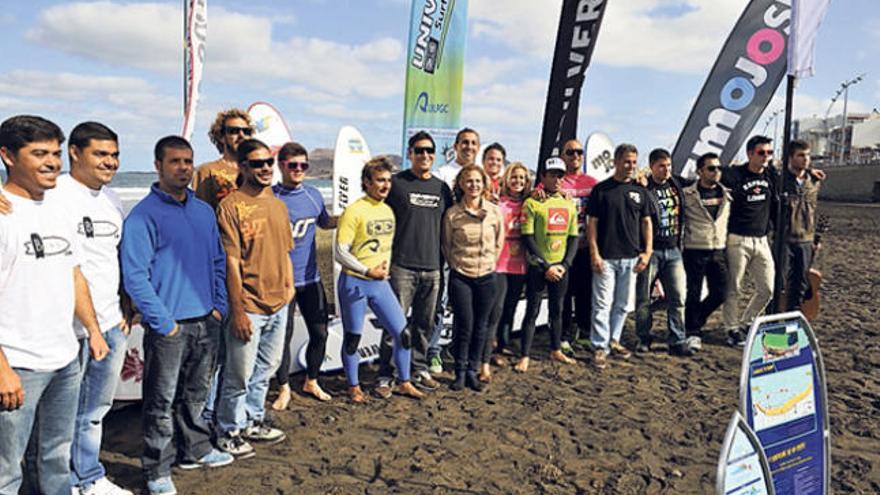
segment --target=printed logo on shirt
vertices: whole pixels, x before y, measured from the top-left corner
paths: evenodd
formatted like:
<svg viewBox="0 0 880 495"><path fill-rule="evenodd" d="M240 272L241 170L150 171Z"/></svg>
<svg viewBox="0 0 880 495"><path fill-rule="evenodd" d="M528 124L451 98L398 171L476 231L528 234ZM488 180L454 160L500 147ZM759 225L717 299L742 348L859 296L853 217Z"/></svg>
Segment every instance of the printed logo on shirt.
<svg viewBox="0 0 880 495"><path fill-rule="evenodd" d="M560 251L563 245L563 244L562 240L557 239L557 240L552 241L549 246L550 251L555 252L556 252Z"/></svg>
<svg viewBox="0 0 880 495"><path fill-rule="evenodd" d="M42 237L36 233L30 234L30 241L25 242L26 255L34 256L37 260L49 256L62 255L71 255L70 242L62 237L52 236Z"/></svg>
<svg viewBox="0 0 880 495"><path fill-rule="evenodd" d="M380 246L380 241L377 239L373 239L366 241L357 248L356 251L359 254L365 249L370 251L374 254L379 252Z"/></svg>
<svg viewBox="0 0 880 495"><path fill-rule="evenodd" d="M762 202L767 200L770 185L768 180L762 178L749 181L744 184L742 188L746 195L746 202Z"/></svg>
<svg viewBox="0 0 880 495"><path fill-rule="evenodd" d="M569 221L569 210L564 208L548 208L548 223L547 230L550 232L556 232L565 231L568 229Z"/></svg>
<svg viewBox="0 0 880 495"><path fill-rule="evenodd" d="M628 194L631 200L637 204L637 205L641 205L641 202L642 198L640 193L634 191L630 191Z"/></svg>
<svg viewBox="0 0 880 495"><path fill-rule="evenodd" d="M259 207L257 204L249 205L243 202L237 202L234 206L238 215L241 220L244 220L250 217Z"/></svg>
<svg viewBox="0 0 880 495"><path fill-rule="evenodd" d="M441 198L439 196L430 194L411 192L409 195L409 202L412 206L435 209L439 207Z"/></svg>
<svg viewBox="0 0 880 495"><path fill-rule="evenodd" d="M506 233L514 232L518 236L521 229L522 225L525 221L525 213L523 212L515 213L517 212L511 212L506 215L505 223L506 225Z"/></svg>
<svg viewBox="0 0 880 495"><path fill-rule="evenodd" d="M109 221L105 221L101 220L93 221L90 217L86 216L82 220L77 227L77 233L86 237L86 238L105 237L119 238L119 227L115 224Z"/></svg>
<svg viewBox="0 0 880 495"><path fill-rule="evenodd" d="M291 222L291 228L293 235L294 240L303 238L308 232L310 226L316 223L316 219L314 217L298 219L295 223Z"/></svg>
<svg viewBox="0 0 880 495"><path fill-rule="evenodd" d="M367 234L371 236L384 236L393 235L394 231L394 224L393 220L375 220L367 222Z"/></svg>

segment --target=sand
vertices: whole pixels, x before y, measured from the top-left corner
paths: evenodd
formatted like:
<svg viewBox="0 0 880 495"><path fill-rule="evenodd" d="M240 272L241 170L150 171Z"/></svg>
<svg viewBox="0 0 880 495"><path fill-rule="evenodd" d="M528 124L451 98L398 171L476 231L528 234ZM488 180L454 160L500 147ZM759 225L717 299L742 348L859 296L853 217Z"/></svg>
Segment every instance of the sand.
<svg viewBox="0 0 880 495"><path fill-rule="evenodd" d="M600 373L589 367L589 353L581 350L577 366L561 366L546 360L546 336L539 335L531 372L520 376L508 368L498 371L485 393L454 393L445 388L418 402L399 397L386 401L374 399L365 405L353 405L344 397L345 381L339 373L321 379L335 398L328 405L296 395L289 410L274 416L290 437L284 444L258 448L257 456L220 469L174 473L180 493L212 494L299 493L366 494L502 494L701 494L714 493L716 463L727 422L737 403L741 351L726 347L718 330L707 339L701 354L693 359L671 358L662 350L624 362L612 359L610 368ZM880 208L822 204L821 209L833 222L818 263L826 278L822 312L815 326L828 370L832 435L832 486L834 493L880 494L880 326L877 322L877 302L880 298L880 261L876 247L880 240ZM140 488L140 418L137 406L112 413L106 424L104 457L110 477L126 487ZM373 385L376 373L366 365L361 373L364 385ZM624 333L624 342L633 345L634 335L630 321ZM659 314L654 329L666 329ZM718 312L708 326L719 327ZM298 388L301 378L294 376L293 385Z"/></svg>

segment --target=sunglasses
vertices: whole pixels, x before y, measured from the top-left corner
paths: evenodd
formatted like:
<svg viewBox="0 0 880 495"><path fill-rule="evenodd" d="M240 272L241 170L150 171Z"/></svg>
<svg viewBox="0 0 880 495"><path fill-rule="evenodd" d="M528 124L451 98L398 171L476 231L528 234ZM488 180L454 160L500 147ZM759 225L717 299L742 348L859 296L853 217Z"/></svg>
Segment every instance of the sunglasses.
<svg viewBox="0 0 880 495"><path fill-rule="evenodd" d="M254 169L259 169L265 167L271 167L274 163L274 158L269 158L265 159L250 159L245 162L249 168Z"/></svg>
<svg viewBox="0 0 880 495"><path fill-rule="evenodd" d="M565 151L565 155L570 157L577 156L583 156L584 154L584 150L582 149L568 149L566 150Z"/></svg>
<svg viewBox="0 0 880 495"><path fill-rule="evenodd" d="M246 136L251 136L254 131L249 127L239 127L231 126L224 129L226 134L232 136L230 135L242 134Z"/></svg>
<svg viewBox="0 0 880 495"><path fill-rule="evenodd" d="M282 164L288 170L292 170L307 171L309 168L309 162L305 161L289 161Z"/></svg>
<svg viewBox="0 0 880 495"><path fill-rule="evenodd" d="M423 153L427 153L427 154L431 155L435 154L435 148L433 147L413 147L412 150L414 155L419 155Z"/></svg>
<svg viewBox="0 0 880 495"><path fill-rule="evenodd" d="M766 156L773 155L773 150L759 150L755 152L757 153L756 154L760 156Z"/></svg>
<svg viewBox="0 0 880 495"><path fill-rule="evenodd" d="M708 165L703 168L709 172L715 172L721 170L721 167L716 165Z"/></svg>

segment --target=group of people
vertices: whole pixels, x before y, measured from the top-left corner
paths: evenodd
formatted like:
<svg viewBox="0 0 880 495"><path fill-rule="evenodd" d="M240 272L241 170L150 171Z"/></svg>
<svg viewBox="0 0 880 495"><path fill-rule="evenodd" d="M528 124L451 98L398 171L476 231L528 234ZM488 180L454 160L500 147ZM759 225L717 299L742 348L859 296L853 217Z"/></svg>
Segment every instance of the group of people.
<svg viewBox="0 0 880 495"><path fill-rule="evenodd" d="M821 172L810 170L809 146L796 140L790 147L790 164L780 183L771 167L771 140L758 135L747 142L748 164L723 169L715 153L699 157L695 182L673 176L670 153L659 148L649 154L650 174L639 174L637 147L623 143L614 152L614 175L600 182L583 172L584 147L572 138L542 168L537 182L522 162L509 163L502 144L487 145L478 164L481 136L471 128L460 130L455 141L456 161L434 169L436 143L428 132L416 132L407 143L410 168L397 172L385 156L368 161L361 172L364 195L337 217L329 214L318 190L304 183L310 165L305 147L289 142L276 155L254 136L248 113L233 108L219 113L208 134L222 157L195 168L191 144L177 135L158 140L153 153L158 180L127 216L109 185L120 166L118 136L104 124L86 121L73 129L67 149L71 173L60 177L63 131L42 117L21 115L0 123L0 154L9 175L0 195L0 444L0 494L17 493L25 476L34 493L131 494L108 479L99 458L103 418L111 408L131 326L138 318L144 329L143 412L143 471L150 494L176 494L170 470L223 466L255 454L254 444L283 442L286 433L272 425L265 404L272 376L280 388L271 408L284 411L291 399L290 348L296 306L304 319L309 336L303 392L323 402L332 398L317 382L327 345L328 306L317 266L316 229L336 229L335 258L342 268L336 287L344 332L341 357L352 402L368 400L358 378L360 340L368 307L383 329L376 397L398 395L418 399L438 388L443 366L439 343L445 307L453 309L453 390L480 390L492 380L492 367L512 366L518 372L528 372L538 314L546 292L551 361L571 365L577 345L590 345L595 368L607 368L610 356L628 359L632 353L621 341L625 318L636 309L637 352L652 351L652 293L659 278L666 299L668 353L693 356L708 316L723 304L723 320L730 345L742 344L745 326L766 307L772 293L775 266L768 240L777 207L784 207L788 308L798 307L806 292ZM744 312L737 309L746 276L756 287ZM517 361L509 362L512 329L521 328ZM521 323L513 320L524 291L527 306ZM281 171L281 183L272 184L275 166Z"/></svg>

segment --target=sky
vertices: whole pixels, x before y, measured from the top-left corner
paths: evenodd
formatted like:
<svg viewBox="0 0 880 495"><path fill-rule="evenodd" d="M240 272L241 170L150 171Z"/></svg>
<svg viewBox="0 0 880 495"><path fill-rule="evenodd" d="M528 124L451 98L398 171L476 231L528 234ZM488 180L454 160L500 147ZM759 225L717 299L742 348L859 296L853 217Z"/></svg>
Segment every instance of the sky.
<svg viewBox="0 0 880 495"><path fill-rule="evenodd" d="M246 107L256 101L269 101L283 113L295 139L310 149L333 147L339 127L350 124L360 129L374 154L399 153L410 0L208 0L207 58L193 141L197 163L212 160L218 155L205 134L215 114L224 107ZM125 1L17 0L1 2L0 41L3 56L0 71L0 120L19 113L41 114L68 130L83 120L99 120L119 132L123 171L152 170L152 148L158 137L179 133L182 126L182 1ZM671 149L720 49L747 2L743 0L610 0L583 90L578 135L584 140L592 131L605 131L615 143L632 142L645 152L658 146ZM534 166L538 152L544 107L561 0L470 0L462 124L479 130L484 143L499 141L508 149L508 157ZM880 105L880 2L876 0L833 0L817 41L816 77L800 81L795 102L794 116L823 116L840 83L866 72L865 80L849 89L849 112L868 112ZM768 115L785 105L782 87L755 129L774 133ZM841 113L840 100L830 114Z"/></svg>

